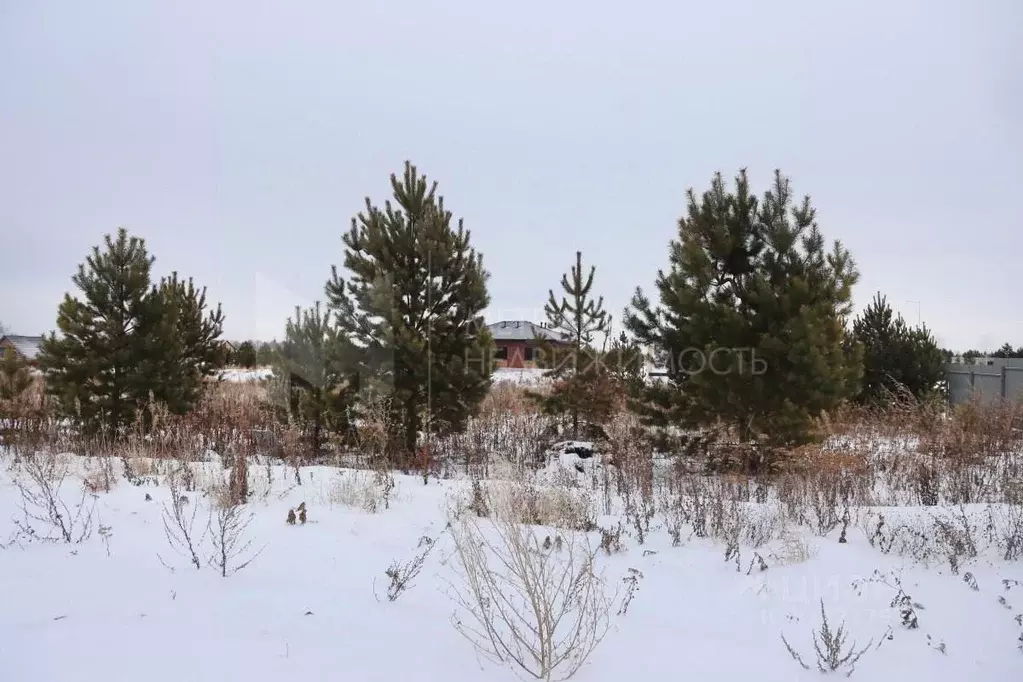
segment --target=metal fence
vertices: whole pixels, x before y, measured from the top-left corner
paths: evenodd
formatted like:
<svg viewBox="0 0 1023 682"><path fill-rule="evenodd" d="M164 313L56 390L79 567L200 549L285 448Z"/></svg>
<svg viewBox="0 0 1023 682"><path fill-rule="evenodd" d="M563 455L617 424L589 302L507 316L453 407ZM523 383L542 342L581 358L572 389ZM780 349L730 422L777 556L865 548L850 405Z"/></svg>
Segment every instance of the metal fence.
<svg viewBox="0 0 1023 682"><path fill-rule="evenodd" d="M953 405L969 401L975 394L982 403L991 404L1005 399L1016 400L1023 400L1023 364L1015 363L1005 363L1000 366L994 365L976 365L954 364L946 366L949 397Z"/></svg>

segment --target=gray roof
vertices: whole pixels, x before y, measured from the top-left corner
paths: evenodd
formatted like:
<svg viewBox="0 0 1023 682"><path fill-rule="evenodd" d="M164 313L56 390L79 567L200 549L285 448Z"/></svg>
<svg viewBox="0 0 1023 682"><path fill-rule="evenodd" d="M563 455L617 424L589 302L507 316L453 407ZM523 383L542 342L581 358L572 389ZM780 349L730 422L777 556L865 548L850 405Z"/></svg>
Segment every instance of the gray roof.
<svg viewBox="0 0 1023 682"><path fill-rule="evenodd" d="M515 340L532 340L538 337L555 340L565 340L567 336L554 330L540 326L528 321L500 321L487 326L494 340L504 340L508 341Z"/></svg>
<svg viewBox="0 0 1023 682"><path fill-rule="evenodd" d="M28 360L34 360L40 350L41 336L31 336L7 335L0 338L0 342L5 346L9 343L23 357Z"/></svg>

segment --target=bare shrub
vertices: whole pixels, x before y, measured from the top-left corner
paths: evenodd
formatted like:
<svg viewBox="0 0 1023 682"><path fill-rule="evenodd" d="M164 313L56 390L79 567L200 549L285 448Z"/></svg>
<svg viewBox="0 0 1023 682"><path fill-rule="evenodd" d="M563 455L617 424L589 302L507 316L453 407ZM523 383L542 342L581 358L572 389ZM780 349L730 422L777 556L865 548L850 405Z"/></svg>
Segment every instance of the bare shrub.
<svg viewBox="0 0 1023 682"><path fill-rule="evenodd" d="M685 516L681 498L676 495L671 495L662 497L660 504L665 527L671 539L673 548L682 545L682 535L685 523Z"/></svg>
<svg viewBox="0 0 1023 682"><path fill-rule="evenodd" d="M97 469L86 474L83 478L83 484L89 493L97 493L102 492L109 493L117 483L118 479L115 474L113 468L113 459L108 456L103 456L96 459Z"/></svg>
<svg viewBox="0 0 1023 682"><path fill-rule="evenodd" d="M936 543L947 557L953 574L958 574L962 559L975 559L979 553L974 536L977 532L976 526L967 513L964 507L960 506L955 514L947 512L933 516L933 530L932 535Z"/></svg>
<svg viewBox="0 0 1023 682"><path fill-rule="evenodd" d="M412 586L412 582L420 573L428 556L436 544L434 540L424 535L419 542L420 549L413 559L404 563L394 561L385 573L389 580L387 595L389 601L394 602L407 590Z"/></svg>
<svg viewBox="0 0 1023 682"><path fill-rule="evenodd" d="M91 536L96 497L83 486L80 500L71 508L61 496L61 489L69 473L68 462L57 456L40 453L22 457L21 471L27 480L15 475L13 482L20 492L24 522L15 521L21 531L26 537L61 541L72 544L82 543ZM49 530L41 536L33 525L33 521Z"/></svg>
<svg viewBox="0 0 1023 682"><path fill-rule="evenodd" d="M477 517L486 517L490 515L489 500L480 479L474 478L471 485L471 499L469 503L468 508L475 513Z"/></svg>
<svg viewBox="0 0 1023 682"><path fill-rule="evenodd" d="M650 528L650 524L655 512L655 508L652 495L640 495L637 502L637 495L628 494L624 495L624 511L626 518L633 527L638 544L643 545Z"/></svg>
<svg viewBox="0 0 1023 682"><path fill-rule="evenodd" d="M397 436L398 432L391 409L390 396L374 395L365 396L358 408L358 428L354 429L352 436L356 449L368 462L368 466L375 468L388 465L397 460L404 447Z"/></svg>
<svg viewBox="0 0 1023 682"><path fill-rule="evenodd" d="M862 529L870 544L883 553L911 557L918 561L929 562L941 553L941 548L932 535L932 529L925 519L914 518L890 524L884 515L871 512L863 516Z"/></svg>
<svg viewBox="0 0 1023 682"><path fill-rule="evenodd" d="M194 531L194 526L200 505L193 505L190 514L185 511L188 504L187 498L181 491L180 485L181 475L180 469L171 472L166 479L169 488L171 499L170 508L165 504L162 511L162 518L166 539L173 550L186 558L199 570L202 565L198 551L204 540L206 533L209 529L212 518L212 509L202 534L197 538Z"/></svg>
<svg viewBox="0 0 1023 682"><path fill-rule="evenodd" d="M623 526L620 522L615 526L608 528L599 527L601 537L600 548L609 556L623 551L622 540Z"/></svg>
<svg viewBox="0 0 1023 682"><path fill-rule="evenodd" d="M923 610L923 605L915 601L905 590L902 584L900 574L884 574L876 569L871 576L854 581L853 586L859 594L866 583L877 583L883 585L895 591L895 596L891 599L890 607L899 611L901 623L906 629L915 629L919 628L918 610Z"/></svg>
<svg viewBox="0 0 1023 682"><path fill-rule="evenodd" d="M625 594L622 599L618 610L617 615L621 616L625 615L640 586L640 582L644 576L642 572L635 568L630 567L626 576L622 579L627 588Z"/></svg>
<svg viewBox="0 0 1023 682"><path fill-rule="evenodd" d="M835 630L831 630L822 599L821 604L821 628L812 632L815 653L818 670L822 673L829 673L842 670L847 678L854 672L856 664L864 653L870 648L873 639L863 648L857 650L855 641L847 645L848 634L845 630L844 622ZM810 668L799 653L792 647L782 633L781 638L787 650L794 660L806 670Z"/></svg>
<svg viewBox="0 0 1023 682"><path fill-rule="evenodd" d="M1013 561L1023 558L1023 503L1001 505L997 510L989 507L989 523L995 538L995 542L1006 561Z"/></svg>
<svg viewBox="0 0 1023 682"><path fill-rule="evenodd" d="M780 534L777 552L773 552L770 556L777 564L786 565L792 565L806 562L815 555L815 550L804 535L797 530L787 526Z"/></svg>
<svg viewBox="0 0 1023 682"><path fill-rule="evenodd" d="M478 414L468 420L465 429L433 440L431 444L431 454L444 466L449 467L458 464L472 477L493 478L495 474L494 463L507 463L515 470L521 472L543 462L552 419L539 413L536 403L527 397L527 392L523 387L506 383L494 385L480 405ZM546 387L535 387L542 393Z"/></svg>
<svg viewBox="0 0 1023 682"><path fill-rule="evenodd" d="M452 595L464 613L453 621L456 629L471 642L482 655L501 663L511 662L532 677L542 680L566 680L577 672L607 632L613 599L607 596L605 583L594 571L595 554L581 535L569 534L561 549L544 549L534 530L520 524L495 521L493 539L487 537L473 516L464 515L453 523L452 530L462 581Z"/></svg>
<svg viewBox="0 0 1023 682"><path fill-rule="evenodd" d="M251 512L247 513L242 505L221 505L211 516L208 526L208 531L212 548L208 560L209 565L219 571L222 577L227 577L245 568L258 557L262 549L253 554L249 553L252 543L251 539L246 538L246 531L253 516Z"/></svg>

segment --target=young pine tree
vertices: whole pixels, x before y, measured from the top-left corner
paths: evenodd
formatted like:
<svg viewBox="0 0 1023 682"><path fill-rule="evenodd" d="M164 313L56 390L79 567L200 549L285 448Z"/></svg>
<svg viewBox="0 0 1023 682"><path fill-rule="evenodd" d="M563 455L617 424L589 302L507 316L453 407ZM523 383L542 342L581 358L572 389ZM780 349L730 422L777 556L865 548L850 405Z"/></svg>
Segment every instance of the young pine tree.
<svg viewBox="0 0 1023 682"><path fill-rule="evenodd" d="M459 221L456 229L435 184L430 185L408 161L402 177L391 176L393 199L381 209L366 199L366 210L352 220L351 229L342 237L345 245L344 266L351 274L343 280L335 266L325 289L341 333L351 340L357 350L359 374L371 388L390 393L390 420L400 432L393 435L402 443L406 458L416 455L419 435L460 429L485 396L490 384L490 369L482 358L491 343L481 316L489 301L482 258L470 245L470 234Z"/></svg>
<svg viewBox="0 0 1023 682"><path fill-rule="evenodd" d="M151 397L164 402L177 414L191 409L200 392L201 379L218 365L219 338L222 316L219 309L206 317L205 291L197 291L191 281L179 281L176 274L156 287L151 286L150 275L153 259L147 252L144 240L130 236L122 227L115 238L107 234L103 250L96 246L71 280L81 292L81 298L66 294L58 310L57 324L62 336L51 335L43 340L38 360L45 379L47 392L54 397L59 412L78 421L88 432L105 431L116 434L119 429L134 422L140 411L145 418Z"/></svg>
<svg viewBox="0 0 1023 682"><path fill-rule="evenodd" d="M925 326L911 328L901 316L895 316L885 298L878 293L872 302L853 323L853 337L863 349L863 371L862 386L858 399L862 402L873 402L884 398L901 386L918 398L923 398L932 393L944 375L945 355Z"/></svg>
<svg viewBox="0 0 1023 682"><path fill-rule="evenodd" d="M721 421L733 427L740 440L782 444L811 438L813 418L855 395L861 366L856 348L846 344L845 321L851 310L851 288L858 276L848 252L837 242L827 251L808 196L795 206L788 180L776 171L773 185L760 202L751 192L745 171L739 173L734 191L728 191L719 173L701 198L689 189L687 215L679 220L678 237L670 246L669 270L658 274L659 305L655 305L638 289L624 323L640 342L669 354L668 384L651 386L640 409L649 424L711 426ZM760 460L747 463L754 469Z"/></svg>
<svg viewBox="0 0 1023 682"><path fill-rule="evenodd" d="M165 405L172 414L184 414L192 409L201 396L204 379L226 363L225 346L219 341L222 332L223 314L220 306L213 310L207 310L206 290L196 288L191 278L181 281L175 271L170 277L164 278L151 294L158 321L142 341L146 349L145 381L154 398Z"/></svg>
<svg viewBox="0 0 1023 682"><path fill-rule="evenodd" d="M255 356L255 363L257 366L264 367L272 365L275 361L278 350L278 345L275 340L270 342L261 342L256 349Z"/></svg>
<svg viewBox="0 0 1023 682"><path fill-rule="evenodd" d="M122 227L115 238L106 235L104 251L96 246L72 278L83 298L66 294L58 310L57 323L61 338L52 333L42 341L38 361L45 378L47 392L53 396L60 412L79 421L89 431L114 430L134 422L138 408L148 399L150 384L146 371L149 349L145 342L158 324L159 315L150 288L150 269L154 259L147 254L144 240L130 236Z"/></svg>
<svg viewBox="0 0 1023 682"><path fill-rule="evenodd" d="M602 352L600 364L617 386L619 391L630 396L638 396L645 384L644 366L647 359L643 349L635 340L629 338L624 331Z"/></svg>
<svg viewBox="0 0 1023 682"><path fill-rule="evenodd" d="M608 417L613 407L612 385L600 362L599 354L593 347L595 335L608 331L609 318L603 307L603 297L595 298L591 296L595 275L595 266L591 266L588 274L584 274L581 252L577 252L576 264L560 280L564 294L559 302L552 289L544 309L550 328L567 339L569 346L567 353L559 347L548 342L542 344L550 368L547 374L555 380L547 395L531 393L531 397L538 402L545 413L568 417L573 440L579 438L581 418L594 430Z"/></svg>
<svg viewBox="0 0 1023 682"><path fill-rule="evenodd" d="M251 368L256 366L256 351L252 342L246 341L240 344L233 354L232 360L235 365L247 368Z"/></svg>
<svg viewBox="0 0 1023 682"><path fill-rule="evenodd" d="M330 435L347 433L350 427L349 415L357 389L356 378L345 370L351 363L352 348L333 323L330 311L323 312L318 304L304 311L296 307L294 317L287 320L284 341L279 345L274 364L274 397L276 402L286 408L290 417L302 427L309 449L314 456L324 452L327 439Z"/></svg>

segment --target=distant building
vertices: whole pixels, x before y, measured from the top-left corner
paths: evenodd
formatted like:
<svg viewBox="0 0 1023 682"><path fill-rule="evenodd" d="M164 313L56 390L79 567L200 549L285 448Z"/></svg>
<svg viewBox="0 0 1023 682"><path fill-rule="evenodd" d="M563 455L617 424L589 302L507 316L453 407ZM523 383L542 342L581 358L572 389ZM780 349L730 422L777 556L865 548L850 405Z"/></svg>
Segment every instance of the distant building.
<svg viewBox="0 0 1023 682"><path fill-rule="evenodd" d="M961 368L978 367L976 368L987 367L999 368L1003 367L1018 368L1023 368L1023 358L1012 358L988 357L990 356L965 358L961 356L954 356L948 364L950 366L957 366Z"/></svg>
<svg viewBox="0 0 1023 682"><path fill-rule="evenodd" d="M13 349L17 355L27 361L32 366L36 365L36 358L39 352L42 336L5 335L0 338L0 355L1 357L8 347Z"/></svg>
<svg viewBox="0 0 1023 682"><path fill-rule="evenodd" d="M497 348L495 359L497 367L519 368L536 367L541 345L544 341L559 345L569 343L566 335L542 325L522 320L517 321L502 321L487 325Z"/></svg>

